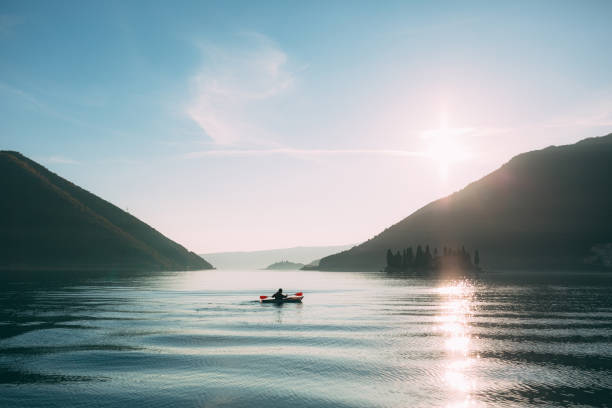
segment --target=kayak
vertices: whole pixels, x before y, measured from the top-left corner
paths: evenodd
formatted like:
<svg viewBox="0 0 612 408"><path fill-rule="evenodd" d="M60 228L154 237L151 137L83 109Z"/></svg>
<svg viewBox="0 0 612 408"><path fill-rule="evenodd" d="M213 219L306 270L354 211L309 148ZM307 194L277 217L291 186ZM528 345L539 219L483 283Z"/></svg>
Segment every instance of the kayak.
<svg viewBox="0 0 612 408"><path fill-rule="evenodd" d="M263 298L263 300L260 296L260 302L263 303L301 303L304 296L289 296L281 300L276 300L275 298L269 297Z"/></svg>

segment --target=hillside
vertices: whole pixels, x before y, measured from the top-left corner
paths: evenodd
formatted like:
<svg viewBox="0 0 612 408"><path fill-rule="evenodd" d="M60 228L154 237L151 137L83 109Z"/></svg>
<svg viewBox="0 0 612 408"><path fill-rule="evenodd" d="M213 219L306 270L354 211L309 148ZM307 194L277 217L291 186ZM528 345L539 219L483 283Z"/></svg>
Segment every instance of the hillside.
<svg viewBox="0 0 612 408"><path fill-rule="evenodd" d="M62 178L33 161L16 152L0 151L0 269L9 270L156 270L211 269L211 265L206 261L121 209Z"/></svg>
<svg viewBox="0 0 612 408"><path fill-rule="evenodd" d="M427 244L436 247L464 245L468 247L479 249L484 267L489 269L496 268L578 269L611 267L612 239L612 135L587 139L572 145L549 148L517 155L499 169L449 196L430 203L371 239L351 249L322 259L318 268L322 270L381 270L386 264L385 254L387 249L400 250L407 247Z"/></svg>

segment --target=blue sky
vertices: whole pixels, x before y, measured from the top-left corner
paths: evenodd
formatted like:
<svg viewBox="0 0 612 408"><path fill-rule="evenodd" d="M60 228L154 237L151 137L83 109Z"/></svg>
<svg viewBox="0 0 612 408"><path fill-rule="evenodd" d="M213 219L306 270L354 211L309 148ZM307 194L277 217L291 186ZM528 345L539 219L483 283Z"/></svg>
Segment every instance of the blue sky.
<svg viewBox="0 0 612 408"><path fill-rule="evenodd" d="M612 3L608 1L417 2L297 1L262 2L42 1L2 1L0 9L0 148L20 151L59 174L127 210L197 252L362 242L430 201L457 190L521 152L612 132Z"/></svg>

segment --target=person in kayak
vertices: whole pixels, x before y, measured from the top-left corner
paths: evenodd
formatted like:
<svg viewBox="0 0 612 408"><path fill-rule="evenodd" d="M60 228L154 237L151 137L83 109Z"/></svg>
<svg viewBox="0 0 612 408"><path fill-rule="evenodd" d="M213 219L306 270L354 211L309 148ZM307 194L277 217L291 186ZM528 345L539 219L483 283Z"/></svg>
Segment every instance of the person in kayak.
<svg viewBox="0 0 612 408"><path fill-rule="evenodd" d="M281 301L286 298L288 296L282 293L282 288L279 288L277 292L270 297L272 297L276 299L274 300Z"/></svg>

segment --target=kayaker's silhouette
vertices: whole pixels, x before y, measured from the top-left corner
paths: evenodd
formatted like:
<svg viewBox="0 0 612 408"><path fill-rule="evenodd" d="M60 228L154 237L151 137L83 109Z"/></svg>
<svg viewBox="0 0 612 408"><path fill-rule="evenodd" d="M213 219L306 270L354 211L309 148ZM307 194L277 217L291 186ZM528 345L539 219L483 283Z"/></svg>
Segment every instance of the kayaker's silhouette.
<svg viewBox="0 0 612 408"><path fill-rule="evenodd" d="M277 292L270 297L272 297L276 299L277 301L281 301L286 298L287 298L287 295L284 295L282 292L282 288L279 288Z"/></svg>
<svg viewBox="0 0 612 408"><path fill-rule="evenodd" d="M282 289L279 287L278 291L271 296L264 296L266 295L259 296L260 303L275 303L279 305L287 302L292 303L301 303L304 296L302 292L297 292L292 295L287 295L283 294Z"/></svg>

